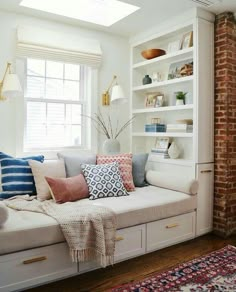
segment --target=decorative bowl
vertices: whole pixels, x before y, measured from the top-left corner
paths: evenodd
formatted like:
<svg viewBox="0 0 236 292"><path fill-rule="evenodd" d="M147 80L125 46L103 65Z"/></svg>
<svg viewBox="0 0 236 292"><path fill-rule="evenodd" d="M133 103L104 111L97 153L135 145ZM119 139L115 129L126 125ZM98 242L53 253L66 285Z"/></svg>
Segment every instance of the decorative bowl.
<svg viewBox="0 0 236 292"><path fill-rule="evenodd" d="M141 54L145 59L150 59L158 57L166 54L166 52L164 50L160 49L149 49L142 51Z"/></svg>

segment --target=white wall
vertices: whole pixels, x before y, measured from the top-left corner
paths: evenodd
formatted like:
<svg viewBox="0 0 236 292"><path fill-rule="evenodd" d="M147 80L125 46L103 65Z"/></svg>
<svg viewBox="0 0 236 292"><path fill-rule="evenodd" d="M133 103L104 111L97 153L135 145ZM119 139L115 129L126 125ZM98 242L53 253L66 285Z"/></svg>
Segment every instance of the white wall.
<svg viewBox="0 0 236 292"><path fill-rule="evenodd" d="M108 86L114 74L118 76L120 83L128 97L130 96L129 91L129 48L128 39L98 31L62 24L56 22L30 17L23 15L16 14L0 11L0 25L1 29L0 38L0 79L2 79L7 61L9 61L15 64L16 30L18 25L22 25L37 26L46 29L61 31L65 33L73 34L79 34L83 37L96 39L100 42L103 54L103 58L102 65L99 71L98 82L98 96L93 97L101 106L101 94ZM19 121L15 118L17 111L22 111L22 107L18 107L16 100L9 100L6 102L0 102L0 150L9 154L16 155L16 144L20 143L17 133L20 129ZM129 117L129 107L125 105L118 108L102 108L106 111L111 109L113 117L115 116L119 118L120 122L125 122ZM121 151L129 151L130 140L129 131L125 131L120 137L119 140L121 143ZM99 137L98 142L100 146L105 137ZM23 113L17 114L17 115L23 117Z"/></svg>

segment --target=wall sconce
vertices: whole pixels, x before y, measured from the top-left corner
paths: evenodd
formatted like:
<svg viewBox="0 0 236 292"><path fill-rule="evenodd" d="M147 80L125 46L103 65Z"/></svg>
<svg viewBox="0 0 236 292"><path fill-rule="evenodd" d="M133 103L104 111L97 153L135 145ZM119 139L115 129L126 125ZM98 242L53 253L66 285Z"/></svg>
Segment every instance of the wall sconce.
<svg viewBox="0 0 236 292"><path fill-rule="evenodd" d="M11 64L7 62L7 66L4 74L3 79L0 83L0 100L6 100L6 98L10 98L19 95L20 92L22 92L22 89L17 75L12 73L11 70Z"/></svg>
<svg viewBox="0 0 236 292"><path fill-rule="evenodd" d="M117 77L118 76L114 75L112 80L108 88L102 96L102 105L110 105L110 103L113 104L119 105L127 102L128 101L126 97L125 97L122 89L120 85L118 85L117 81ZM112 87L111 98L109 92L111 89ZM116 80L116 83L113 87L113 85Z"/></svg>

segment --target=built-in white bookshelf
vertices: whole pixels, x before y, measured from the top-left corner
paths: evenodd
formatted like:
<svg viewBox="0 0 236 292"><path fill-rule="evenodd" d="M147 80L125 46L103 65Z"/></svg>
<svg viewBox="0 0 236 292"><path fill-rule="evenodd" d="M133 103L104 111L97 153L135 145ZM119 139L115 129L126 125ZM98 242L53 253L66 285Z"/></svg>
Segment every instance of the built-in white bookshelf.
<svg viewBox="0 0 236 292"><path fill-rule="evenodd" d="M212 158L212 150L205 155L200 150L198 146L202 146L203 136L207 141L205 144L211 145L213 139L208 134L207 138L201 131L205 131L208 127L203 127L200 117L208 124L213 115L207 118L207 114L204 109L200 111L199 106L208 106L213 104L212 97L212 74L213 70L212 55L212 48L207 48L206 39L212 32L207 23L203 23L201 19L194 19L170 28L144 38L136 39L134 43L131 42L131 89L132 101L131 112L135 117L132 126L132 152L149 152L151 148L155 146L156 137L170 137L170 141L175 141L180 143L181 152L180 159L185 159L189 161L207 161L206 156L210 154ZM191 119L193 122L193 133L186 132L180 133L170 132L145 132L145 124L151 124L152 118L159 118L161 124L174 124L179 122L179 120ZM169 78L170 69L173 64L188 64L193 62L193 70L192 74L185 76L179 75L175 78ZM158 93L164 96L164 102L162 107L148 107L145 104L146 95L152 93ZM148 60L144 59L141 54L142 51L149 48L159 48L165 50L167 54ZM192 43L183 48L181 46L173 51L169 50L170 44L177 42L181 43L182 38L192 32ZM184 105L175 105L175 93L178 91L187 92L185 103ZM146 74L152 78L153 73L159 73L160 80L156 80L149 84L142 84L142 80ZM200 70L204 65L209 66L205 72ZM211 100L203 100L209 94ZM212 135L212 124L210 130ZM210 81L208 85L206 81Z"/></svg>
<svg viewBox="0 0 236 292"><path fill-rule="evenodd" d="M213 175L214 121L214 15L200 9L196 9L194 13L175 23L172 20L160 29L156 29L131 39L131 80L130 84L131 100L131 115L135 116L131 127L132 153L140 153L149 152L149 168L170 173L176 173L195 178L199 181L198 203L196 218L197 236L212 230ZM145 126L158 119L164 125L178 123L182 120L193 120L192 132L146 132ZM160 137L168 137L170 142L174 141L180 150L180 155L178 159L162 158L158 154L152 153L150 149L155 148L156 142ZM146 61L141 54L144 49L157 48L165 50L167 54ZM175 75L173 69L179 64L189 64L193 62L193 73L183 77L179 72ZM165 96L162 106L157 107L145 102L147 95L153 94ZM191 31L193 36L193 44L182 48L180 47L170 51L170 44L178 44ZM175 94L177 91L187 92L185 104L176 106ZM152 83L143 85L142 81L145 75L149 75L153 79L154 75L158 76Z"/></svg>
<svg viewBox="0 0 236 292"><path fill-rule="evenodd" d="M135 117L132 128L132 132L133 152L140 152L142 148L144 152L149 152L151 148L155 146L155 141L157 137L170 137L170 141L183 138L185 139L185 148L182 147L181 160L193 161L193 133L179 132L145 132L145 124L150 124L151 118L159 118L163 124L173 123L177 120L184 119L194 119L193 85L195 78L194 72L188 76L180 76L172 79L168 78L168 72L171 65L178 62L194 61L194 45L190 45L186 48L179 47L179 49L171 52L167 50L170 43L178 41L181 43L181 38L187 33L193 33L193 24L189 24L174 31L151 38L143 42L140 42L134 45L131 50L131 59L133 60L132 69L132 79L131 83L132 99L132 113ZM164 104L160 107L145 107L145 95L152 92L160 92L164 97ZM148 60L145 60L141 55L142 50L152 47L159 48L166 50L165 55ZM188 103L181 105L175 105L174 91L181 91L188 92L189 98ZM153 72L158 72L162 79L158 81L154 81L150 84L143 85L142 82L143 77L148 74L151 78Z"/></svg>

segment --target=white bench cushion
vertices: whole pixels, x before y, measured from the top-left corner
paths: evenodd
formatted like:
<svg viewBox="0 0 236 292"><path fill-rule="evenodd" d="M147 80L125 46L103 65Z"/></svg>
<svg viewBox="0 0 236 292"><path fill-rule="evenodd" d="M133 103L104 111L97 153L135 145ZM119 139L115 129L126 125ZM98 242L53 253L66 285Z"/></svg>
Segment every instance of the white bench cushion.
<svg viewBox="0 0 236 292"><path fill-rule="evenodd" d="M148 187L138 188L128 196L122 197L114 197L95 200L84 199L79 201L80 204L85 204L102 205L111 208L117 215L118 229L149 222L193 211L197 205L197 197L174 191L156 187L154 186L146 186ZM24 211L16 211L10 209L8 221L0 228L0 254L4 254L52 244L61 242L65 240L58 224L53 218L43 214Z"/></svg>
<svg viewBox="0 0 236 292"><path fill-rule="evenodd" d="M118 229L149 222L185 213L193 211L197 206L197 195L193 196L186 194L153 186L148 186L141 188L136 188L136 192L130 192L130 195L126 197L122 197L121 200L116 200L116 198L109 198L109 200L102 200L104 201L97 200L94 204L106 206L106 207L112 208L117 215Z"/></svg>
<svg viewBox="0 0 236 292"><path fill-rule="evenodd" d="M60 228L55 219L43 214L30 212L26 211L18 211L8 208L9 212L9 217L3 226L0 227L0 254L4 254L22 250L25 250L37 247L44 246L56 243L62 242L65 240Z"/></svg>

